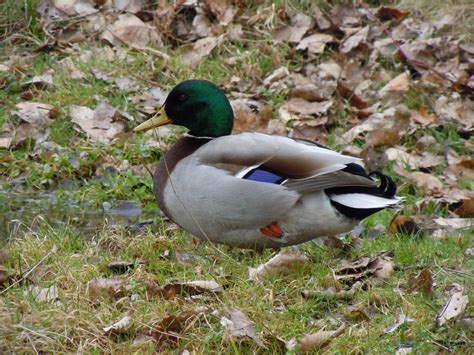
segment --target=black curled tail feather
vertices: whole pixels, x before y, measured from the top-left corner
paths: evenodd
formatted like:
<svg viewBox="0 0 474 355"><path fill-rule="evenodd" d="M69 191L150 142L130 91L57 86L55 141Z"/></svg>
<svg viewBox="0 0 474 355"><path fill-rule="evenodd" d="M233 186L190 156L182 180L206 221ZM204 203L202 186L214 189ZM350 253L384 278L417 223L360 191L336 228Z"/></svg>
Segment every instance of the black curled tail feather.
<svg viewBox="0 0 474 355"><path fill-rule="evenodd" d="M376 176L380 181L380 186L377 188L382 196L380 197L391 198L395 197L396 191L397 190L396 185L391 177L382 173L378 171L374 171L369 174L369 177Z"/></svg>
<svg viewBox="0 0 474 355"><path fill-rule="evenodd" d="M328 196L333 207L340 213L346 217L352 219L361 220L377 212L386 208L387 207L365 208L359 208L349 207L330 198L334 195L358 193L366 194L389 199L395 198L396 190L396 185L390 177L382 173L377 171L367 174L361 166L350 162L342 171L365 177L372 180L376 177L380 181L380 185L375 187L355 186L348 186L326 189L325 191Z"/></svg>
<svg viewBox="0 0 474 355"><path fill-rule="evenodd" d="M363 167L357 164L353 163L349 163L342 171L356 175L362 176L373 181L373 177L377 177L380 181L380 186L374 187L350 186L345 186L333 188L325 189L325 190L328 195L335 194L362 193L368 194L376 196L390 199L395 197L396 191L396 186L392 179L388 176L378 171L371 172L370 174L367 174Z"/></svg>

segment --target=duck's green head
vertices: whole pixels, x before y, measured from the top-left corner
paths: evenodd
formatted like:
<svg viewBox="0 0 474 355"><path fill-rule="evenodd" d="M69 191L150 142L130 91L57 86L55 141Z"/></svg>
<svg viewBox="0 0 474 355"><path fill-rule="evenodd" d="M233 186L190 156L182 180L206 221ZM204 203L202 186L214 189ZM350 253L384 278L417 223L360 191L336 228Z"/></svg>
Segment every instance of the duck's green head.
<svg viewBox="0 0 474 355"><path fill-rule="evenodd" d="M223 91L211 82L203 80L189 80L180 83L172 89L159 113L149 120L141 124L134 129L135 132L142 131L170 123L186 127L190 130L189 134L199 137L218 137L228 135L232 132L234 115L230 104Z"/></svg>

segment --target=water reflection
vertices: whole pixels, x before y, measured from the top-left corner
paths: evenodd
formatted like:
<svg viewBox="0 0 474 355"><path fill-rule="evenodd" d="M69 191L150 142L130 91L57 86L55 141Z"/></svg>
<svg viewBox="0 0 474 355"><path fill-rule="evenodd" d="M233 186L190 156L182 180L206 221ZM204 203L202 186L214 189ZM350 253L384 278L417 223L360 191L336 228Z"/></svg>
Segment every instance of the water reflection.
<svg viewBox="0 0 474 355"><path fill-rule="evenodd" d="M104 224L126 227L132 230L137 230L152 223L151 219L159 214L154 211L145 213L137 203L129 201L116 201L104 203L102 209L90 204L79 204L59 199L55 192L29 193L23 193L0 191L0 245L4 245L10 237L15 237L23 231L38 224L38 220L43 220L53 227L71 225L79 229L84 237L90 236L96 233Z"/></svg>

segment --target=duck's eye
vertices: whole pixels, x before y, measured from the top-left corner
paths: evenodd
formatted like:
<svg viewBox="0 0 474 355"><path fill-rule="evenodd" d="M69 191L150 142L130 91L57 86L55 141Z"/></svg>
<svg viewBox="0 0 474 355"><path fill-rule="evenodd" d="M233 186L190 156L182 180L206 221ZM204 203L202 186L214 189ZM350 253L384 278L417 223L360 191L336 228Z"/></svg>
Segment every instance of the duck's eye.
<svg viewBox="0 0 474 355"><path fill-rule="evenodd" d="M185 101L187 97L185 94L181 94L178 96L178 100L181 102Z"/></svg>

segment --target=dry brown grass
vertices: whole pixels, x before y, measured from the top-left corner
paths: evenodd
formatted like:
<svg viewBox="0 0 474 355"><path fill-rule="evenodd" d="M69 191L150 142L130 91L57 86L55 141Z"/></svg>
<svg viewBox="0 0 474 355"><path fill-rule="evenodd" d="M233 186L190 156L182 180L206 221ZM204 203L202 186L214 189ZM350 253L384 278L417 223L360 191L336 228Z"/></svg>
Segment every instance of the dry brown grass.
<svg viewBox="0 0 474 355"><path fill-rule="evenodd" d="M464 36L467 41L474 41L474 2L471 0L400 0L395 2L396 5L401 8L410 11L416 17L428 20L441 20L445 15L450 15L454 17L453 25L446 31L446 34L457 36Z"/></svg>

